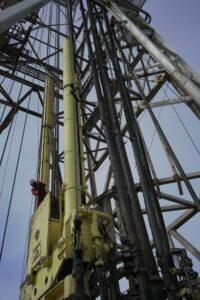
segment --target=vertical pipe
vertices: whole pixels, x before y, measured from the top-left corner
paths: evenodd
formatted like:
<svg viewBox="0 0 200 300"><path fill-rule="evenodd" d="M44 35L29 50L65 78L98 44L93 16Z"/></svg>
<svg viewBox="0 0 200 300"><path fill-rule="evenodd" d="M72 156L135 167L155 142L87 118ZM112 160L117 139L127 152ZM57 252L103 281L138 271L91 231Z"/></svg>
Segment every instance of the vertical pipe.
<svg viewBox="0 0 200 300"><path fill-rule="evenodd" d="M40 156L40 165L39 180L44 183L45 183L48 191L49 188L49 179L50 163L50 159L52 148L52 138L53 118L54 96L54 79L52 75L51 74L47 76L45 85L44 106L43 112L42 127L41 151Z"/></svg>
<svg viewBox="0 0 200 300"><path fill-rule="evenodd" d="M84 158L83 143L83 130L82 132L83 127L81 115L81 104L79 100L76 104L76 108L77 126L77 130L78 150L79 154L78 158L78 162L80 170L80 176L81 196L81 204L86 204L86 193L87 187L86 187L85 168ZM78 82L79 82L77 74L75 76L75 90L76 98L79 99L80 97L78 89L79 85Z"/></svg>
<svg viewBox="0 0 200 300"><path fill-rule="evenodd" d="M148 255L150 251L145 228L141 214L141 209L140 209L136 193L129 192L130 190L130 185L134 187L133 180L130 184L130 171L128 166L123 167L123 163L127 164L127 159L123 142L118 145L118 137L121 141L119 130L115 130L111 121L113 117L111 112L107 102L111 97L108 85L109 80L106 81L107 77L105 71L104 74L100 72L103 92L105 93L103 98L102 91L97 73L99 64L95 64L95 57L92 49L87 22L82 1L81 0L80 5L87 39L89 55L93 72L95 85L100 108L102 121L104 122L104 126L106 138L110 154L110 159L112 164L115 181L119 195L119 199L121 203L121 207L126 229L128 233L129 242L134 254L133 263L138 271L136 275L139 283L140 292L143 299L153 299L151 294L149 276L144 264L143 255ZM98 40L98 34L96 30L95 22L90 2L90 1L87 2L89 9L89 14L91 18L91 27L94 38L95 47L98 55L98 61L102 63L102 49L100 45L96 43ZM142 239L139 238L139 231L143 239L144 243L142 243ZM119 134L113 135L113 131ZM141 246L141 243L145 248L144 250ZM134 201L128 197L134 198ZM114 117L116 117L115 112ZM133 205L135 209L131 206ZM102 69L98 70L102 71Z"/></svg>
<svg viewBox="0 0 200 300"><path fill-rule="evenodd" d="M59 80L59 76L56 76L55 81L55 95L54 116L53 137L52 161L52 176L51 181L52 179L51 189L52 195L51 199L52 203L51 212L51 217L58 218L59 218L60 213L60 209L59 204L62 180L59 164L59 101L59 85L60 81ZM56 7L56 29L58 33L60 30L60 5L59 3ZM55 60L54 65L56 69L58 74L59 74L60 66L60 52L58 52L55 56ZM55 46L58 50L60 47L60 38L59 34L56 34L55 42Z"/></svg>
<svg viewBox="0 0 200 300"><path fill-rule="evenodd" d="M150 225L157 249L160 256L160 260L162 263L161 268L165 270L164 274L163 276L166 282L169 292L169 299L175 299L178 286L177 282L176 277L171 274L170 269L174 268L174 263L171 254L164 222L152 180L150 171L148 166L148 162L145 153L145 151L140 133L138 124L134 114L128 92L124 83L123 77L118 59L116 54L114 50L115 49L114 38L110 30L107 16L104 12L104 19L105 17L108 32L108 36L110 41L110 46L105 36L102 26L101 27L102 36L104 37L107 48L110 54L113 65L115 72L116 78L119 83L119 92L122 100L122 104L124 109L125 116L127 123L127 127L130 137L133 150L135 157L137 167L140 178L142 189Z"/></svg>
<svg viewBox="0 0 200 300"><path fill-rule="evenodd" d="M81 196L80 188L81 190L80 183L79 155L78 148L77 125L76 102L75 98L73 94L75 79L74 81L74 76L72 48L71 40L67 38L64 42L63 52L64 56L63 83L64 95L64 191L65 213L65 219L68 219L71 214L80 204L80 194Z"/></svg>

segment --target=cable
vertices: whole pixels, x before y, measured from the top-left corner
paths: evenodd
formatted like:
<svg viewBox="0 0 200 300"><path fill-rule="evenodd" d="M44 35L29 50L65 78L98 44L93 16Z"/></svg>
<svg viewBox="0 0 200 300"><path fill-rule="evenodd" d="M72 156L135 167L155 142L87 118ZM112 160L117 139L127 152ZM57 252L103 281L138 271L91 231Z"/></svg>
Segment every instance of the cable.
<svg viewBox="0 0 200 300"><path fill-rule="evenodd" d="M0 162L0 166L1 166L5 153L7 146L8 141L11 131L14 118L14 116L13 116L8 132L4 146L3 150L2 151ZM24 82L26 75L25 73L24 75L20 89L18 96L18 98L16 104L20 101L20 99L22 92ZM6 168L4 173L2 187L1 185L0 198L1 198L3 188L5 179L5 175L7 171L7 169L9 154L6 162ZM14 79L13 82L11 84L10 91L9 89L9 93L10 95L14 86ZM38 32L38 30L37 29L35 36L37 36ZM1 83L2 84L5 78L5 76ZM41 44L40 42L39 49L40 51L40 46ZM11 141L10 148L12 144L12 142ZM9 153L10 153L11 148L10 150L9 148ZM35 42L36 41L34 41L33 46ZM43 10L44 12L44 7ZM32 54L32 49L31 52ZM13 135L12 138L13 140ZM42 13L43 15L43 12Z"/></svg>
<svg viewBox="0 0 200 300"><path fill-rule="evenodd" d="M9 138L12 126L14 117L16 115L13 115L11 122L6 139L3 150L2 151L0 162L0 166L1 166L5 153L7 147L7 143ZM20 98L22 91L24 82L26 75L25 73L24 75L20 89L18 96L18 98L16 102L16 106L20 100ZM8 95L11 95L14 85L14 80L12 82L8 93L10 94ZM5 76L1 82L1 86L3 82L6 77ZM35 35L35 37L36 37L38 33L38 28ZM44 7L43 6L42 14L43 16L44 11ZM39 49L40 51L41 42L39 45ZM33 45L34 47L35 41L35 40L34 40ZM5 110L5 108L3 112L4 115ZM3 115L2 114L1 119L3 118ZM6 106L3 107L6 108ZM42 31L43 33L43 28ZM32 49L31 52L32 54Z"/></svg>
<svg viewBox="0 0 200 300"><path fill-rule="evenodd" d="M190 134L183 122L180 116L175 108L173 103L170 104L179 120L181 124L185 130L191 142L199 155L200 157L200 151L197 146ZM168 95L167 95L166 91L163 90L165 94L168 99L169 101L170 99ZM168 85L167 86L168 88Z"/></svg>
<svg viewBox="0 0 200 300"><path fill-rule="evenodd" d="M11 206L13 198L14 191L18 169L21 156L21 152L24 138L26 126L28 115L28 113L26 113L25 120L23 128L22 135L20 143L19 151L18 153L17 162L15 170L14 178L11 191L11 195L10 196L8 209L6 217L6 221L3 232L3 236L0 249L0 262L1 262L4 246L7 229L10 213ZM30 95L27 108L29 108L31 96Z"/></svg>
<svg viewBox="0 0 200 300"><path fill-rule="evenodd" d="M6 110L6 106L5 104L1 113L0 122L1 123ZM10 89L9 94L11 93L14 83L14 79L13 82L10 84L12 85ZM2 81L1 81L0 85L2 85L6 77L3 77Z"/></svg>
<svg viewBox="0 0 200 300"><path fill-rule="evenodd" d="M27 121L28 115L27 111L26 114L23 128L21 140L20 144L19 151L17 159L17 162L15 170L14 178L12 187L11 192L8 209L7 211L6 220L3 232L3 236L0 249L0 261L1 261L4 248L5 241L7 230L8 225L9 221L10 212L12 203L15 186L18 170L21 154L24 138ZM27 107L28 109L30 105L31 95L30 94ZM23 86L23 82L22 81L21 89L19 94L20 94ZM37 36L38 30L37 31L35 36ZM9 151L10 153L11 146L10 144L10 148ZM24 80L26 75L26 73L24 76ZM33 44L34 46L35 41L35 39ZM44 10L43 11L44 13ZM41 43L40 44L41 46Z"/></svg>
<svg viewBox="0 0 200 300"><path fill-rule="evenodd" d="M25 248L24 252L22 269L21 276L21 283L23 282L25 273L27 266L28 245L29 237L29 228L28 226L26 237ZM38 151L38 158L36 166L35 175L35 177L37 177L39 160L39 156L40 140L40 133L39 118L38 120L37 127L38 125L37 133L38 135L37 139L38 147L37 145ZM30 225L30 221L33 208L33 196L32 199L30 207L29 217L28 221ZM44 6L40 17L42 18L44 13L46 17L47 11L47 7L49 6ZM43 36L44 28L42 28L40 36L40 40L42 40ZM41 48L41 41L39 44L38 55L40 54ZM39 100L37 108L37 109L39 113ZM37 32L38 34L38 29ZM37 37L37 34L36 35ZM40 67L41 69L41 66Z"/></svg>
<svg viewBox="0 0 200 300"><path fill-rule="evenodd" d="M186 132L191 142L199 155L200 155L200 152L196 144L191 136L189 132L185 126L181 118L173 105L171 104L173 109L182 125Z"/></svg>
<svg viewBox="0 0 200 300"><path fill-rule="evenodd" d="M149 147L148 152L150 153L153 142L155 137L156 131L156 130L155 128L153 134ZM157 119L158 119L159 122L160 120L161 115L163 107L164 106L161 106Z"/></svg>
<svg viewBox="0 0 200 300"><path fill-rule="evenodd" d="M0 162L0 166L1 166L5 153L7 146L7 145L10 135L12 127L15 114L12 117L12 121L11 119L10 124L8 132L4 146L2 152ZM16 104L17 105L20 100L21 95L23 86L23 84L24 83L22 82L18 96L18 98ZM12 85L9 91L9 93L10 95L14 86L14 81L13 79ZM25 74L23 80L24 82L25 77Z"/></svg>
<svg viewBox="0 0 200 300"><path fill-rule="evenodd" d="M6 162L5 169L4 173L1 187L0 192L0 200L1 198L3 189L6 176L8 165L10 155L11 151L12 144L15 132L17 122L17 118L15 118L15 122L14 127L11 138L10 146L8 152L8 154Z"/></svg>

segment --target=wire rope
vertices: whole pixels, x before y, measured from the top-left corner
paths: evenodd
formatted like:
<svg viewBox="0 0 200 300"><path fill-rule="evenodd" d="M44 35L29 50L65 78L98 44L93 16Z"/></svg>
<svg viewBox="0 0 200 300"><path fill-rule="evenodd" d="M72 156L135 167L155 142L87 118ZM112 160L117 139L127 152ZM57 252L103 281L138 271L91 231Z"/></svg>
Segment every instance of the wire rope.
<svg viewBox="0 0 200 300"><path fill-rule="evenodd" d="M0 162L0 166L1 166L5 153L7 147L7 143L10 135L11 130L14 117L14 115L11 121L11 124L10 124L6 139L2 152ZM25 73L24 75L20 89L18 96L18 98L16 104L20 101L20 97L22 92L23 85L26 75ZM10 94L8 95L10 95L13 89L14 85L14 79L11 84L11 86L8 93ZM1 86L3 82L6 77L5 76L1 82ZM36 37L38 33L38 28L35 35L35 37ZM44 8L43 6L42 13L43 14L44 12ZM33 44L34 45L35 43L35 39ZM1 116L1 120L2 118L4 116ZM6 106L3 107L6 108ZM32 54L32 49L31 52Z"/></svg>
<svg viewBox="0 0 200 300"><path fill-rule="evenodd" d="M25 278L25 273L27 266L27 262L28 256L27 258L28 252L28 248L30 223L32 213L34 204L33 198L34 200L34 196L32 196L32 197L29 214L28 222L29 226L27 226L26 239L25 244L23 257L23 261L21 275L21 284ZM39 152L40 137L40 132L39 123L40 121L38 117L37 128L37 142L38 154ZM37 177L38 167L38 162L39 158L37 155L37 161L35 171L35 178ZM39 113L39 102L38 100L37 112Z"/></svg>
<svg viewBox="0 0 200 300"><path fill-rule="evenodd" d="M13 114L12 120L11 120L7 135L6 139L1 155L0 162L0 166L1 166L6 150L8 141L9 139L12 127L14 118L14 116ZM20 88L19 95L18 93L18 98L16 104L16 106L19 101L21 96L23 86L23 82ZM14 80L13 83L9 92L10 95L14 86ZM24 78L23 80L25 79L25 75L24 74Z"/></svg>
<svg viewBox="0 0 200 300"><path fill-rule="evenodd" d="M11 124L10 124L8 132L4 146L2 152L0 162L0 166L1 166L5 153L7 146L8 141L12 127L14 116L13 117L11 121ZM23 85L26 75L25 73L24 76L20 89L18 96L18 98L16 104L20 101L21 93L22 93ZM14 79L11 86L11 87L9 91L9 93L10 95L14 86ZM2 187L1 190L2 192ZM37 36L37 33L36 34Z"/></svg>
<svg viewBox="0 0 200 300"><path fill-rule="evenodd" d="M1 123L6 110L6 105L1 104L3 105L3 109L1 113L0 119L0 123ZM3 77L2 81L1 81L0 85L2 85L6 77ZM14 83L14 79L13 82L10 84L13 85Z"/></svg>
<svg viewBox="0 0 200 300"><path fill-rule="evenodd" d="M8 208L6 216L6 220L3 232L3 236L0 248L0 261L1 263L5 241L7 230L8 225L9 221L10 212L12 203L15 186L18 170L21 154L24 138L27 121L28 116L28 112L26 112L22 134L19 150L17 158L16 168L15 169L14 178L11 191ZM30 94L28 102L27 109L29 109L31 97L31 95ZM26 73L25 75L24 73L24 77L23 82L25 79ZM21 88L22 90L23 84L23 83L22 81ZM38 30L37 31L35 36L37 36ZM34 46L35 41L35 39L33 44Z"/></svg>
<svg viewBox="0 0 200 300"><path fill-rule="evenodd" d="M29 233L29 230L30 226L28 226L27 228L25 245L24 250L23 261L21 275L21 283L22 283L24 279L27 266L27 262L28 256L27 258L28 252ZM38 170L39 156L40 137L40 127L39 125L40 121L38 117L37 128L37 140L38 146L37 144L38 152L35 174L35 177L37 177ZM34 204L33 198L35 197L32 197L32 199L30 207L28 222L29 224L30 225L31 216L33 208L33 202ZM45 13L45 18L47 14L47 7L49 6L44 6L41 13L41 19ZM42 40L44 29L44 27L43 26L41 32L40 36L40 40ZM41 42L39 42L38 53L39 56L41 49ZM39 114L39 102L38 100L37 111ZM38 27L35 37L36 37L38 33ZM40 67L41 69L41 66Z"/></svg>
<svg viewBox="0 0 200 300"><path fill-rule="evenodd" d="M200 155L200 151L197 146L189 132L186 127L180 116L172 103L169 105L171 105L174 111L177 116L177 117L185 130L191 142L196 150L198 154L199 155ZM183 99L180 96L175 90L170 87L168 83L167 82L167 86L166 89L168 88L168 89L176 95L178 99L179 99L184 103ZM169 96L167 94L166 90L165 91L163 87L162 88L162 89L164 93L168 100L170 100ZM146 58L145 59L146 61L149 66L150 66L149 61L148 62ZM149 152L151 147L152 142L150 143ZM153 67L153 70L155 70L155 67ZM154 131L154 137L155 135L155 129Z"/></svg>
<svg viewBox="0 0 200 300"><path fill-rule="evenodd" d="M15 118L13 131L12 134L9 148L8 153L8 155L6 161L5 168L3 176L3 178L0 191L0 200L2 196L2 193L4 185L7 172L8 164L10 156L12 145L15 132L17 122L17 118Z"/></svg>
<svg viewBox="0 0 200 300"><path fill-rule="evenodd" d="M16 166L14 176L14 178L11 191L9 202L9 204L6 216L6 220L3 232L3 236L0 248L0 262L1 262L3 251L5 242L6 232L7 234L7 229L10 213L10 211L12 203L15 186L16 180L17 177L19 164L21 156L22 149L24 138L27 121L28 115L28 113L26 113L24 124L23 128L22 135L20 143L19 151L18 153ZM27 108L29 108L31 96L29 96L29 100L28 103Z"/></svg>
<svg viewBox="0 0 200 300"><path fill-rule="evenodd" d="M2 120L6 110L6 106L4 104L4 106L1 113L0 120L0 124ZM2 105L3 105L3 104L2 103Z"/></svg>
<svg viewBox="0 0 200 300"><path fill-rule="evenodd" d="M191 135L187 129L177 110L175 108L173 103L170 103L170 106L173 108L174 112L179 120L181 124L184 129L190 140L197 152L200 157L200 151L197 146ZM165 90L164 92L168 100L170 100L169 96L167 94ZM180 96L179 98L181 99Z"/></svg>
<svg viewBox="0 0 200 300"><path fill-rule="evenodd" d="M154 127L154 130L151 141L149 147L148 152L150 153L155 137L156 131L156 130ZM157 121L160 121L161 113L162 113L163 105L161 105L158 115L157 119L159 120Z"/></svg>

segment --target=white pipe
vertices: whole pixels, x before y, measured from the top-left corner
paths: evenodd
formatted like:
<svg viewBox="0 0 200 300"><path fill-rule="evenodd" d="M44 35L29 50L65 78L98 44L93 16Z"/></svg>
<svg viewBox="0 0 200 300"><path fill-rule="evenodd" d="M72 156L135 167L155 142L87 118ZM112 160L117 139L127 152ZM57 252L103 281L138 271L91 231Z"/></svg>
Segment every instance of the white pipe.
<svg viewBox="0 0 200 300"><path fill-rule="evenodd" d="M11 6L0 12L0 33L4 32L12 26L16 24L16 23L32 14L33 12L38 10L39 9L43 6L47 4L50 0L25 0L17 4Z"/></svg>
<svg viewBox="0 0 200 300"><path fill-rule="evenodd" d="M192 81L196 81L197 84L200 85L200 77L185 61L182 57L178 55L160 35L154 30L153 30L154 32L151 38L152 41L155 42L156 45L164 50L167 56L178 65L178 66Z"/></svg>
<svg viewBox="0 0 200 300"><path fill-rule="evenodd" d="M150 103L150 107L153 108L157 108L171 105L180 104L181 104L185 102L189 103L192 99L191 98L187 96L188 97L180 98L182 99L177 98L167 99L169 100L156 101L152 103ZM141 104L140 103L139 108L145 110L146 108L145 104ZM137 107L136 108L137 110Z"/></svg>
<svg viewBox="0 0 200 300"><path fill-rule="evenodd" d="M107 8L110 13L132 34L134 38L136 38L138 42L142 44L145 49L151 54L154 59L158 61L172 78L177 82L180 87L187 95L191 96L194 101L200 106L200 91L198 87L176 66L173 63L160 49L157 45L155 45L143 31L135 25L135 23L128 18L119 8L115 3L111 3Z"/></svg>

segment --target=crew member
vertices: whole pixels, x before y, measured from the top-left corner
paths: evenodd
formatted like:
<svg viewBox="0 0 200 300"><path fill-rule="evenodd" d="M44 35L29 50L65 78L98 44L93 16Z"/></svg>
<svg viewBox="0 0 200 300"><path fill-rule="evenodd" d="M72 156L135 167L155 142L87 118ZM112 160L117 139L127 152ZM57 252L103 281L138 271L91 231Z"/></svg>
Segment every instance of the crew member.
<svg viewBox="0 0 200 300"><path fill-rule="evenodd" d="M34 196L36 196L36 208L38 208L41 203L46 195L47 191L46 193L46 184L45 184L42 182L35 180L36 179L31 179L30 182L30 184L32 187L31 191Z"/></svg>

